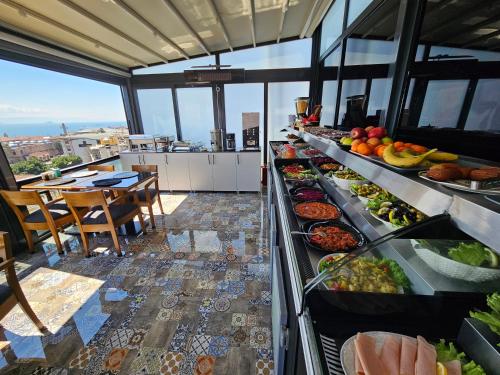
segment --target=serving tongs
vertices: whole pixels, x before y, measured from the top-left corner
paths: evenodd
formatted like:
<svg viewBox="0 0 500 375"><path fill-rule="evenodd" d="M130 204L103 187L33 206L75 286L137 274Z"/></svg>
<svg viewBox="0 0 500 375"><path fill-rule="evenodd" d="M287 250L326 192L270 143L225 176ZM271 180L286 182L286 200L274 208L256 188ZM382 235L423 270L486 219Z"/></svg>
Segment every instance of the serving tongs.
<svg viewBox="0 0 500 375"><path fill-rule="evenodd" d="M301 309L298 315L299 317L303 314L305 306L305 295L315 288L319 284L350 262L362 255L389 241L409 234L415 230L423 228L429 225L435 224L444 221L449 220L450 216L447 212L439 215L432 216L419 222L414 223L408 226L397 229L376 239L357 249L350 252L348 256L343 257L339 260L335 262L329 267L325 269L309 282L306 285L303 290L301 305Z"/></svg>

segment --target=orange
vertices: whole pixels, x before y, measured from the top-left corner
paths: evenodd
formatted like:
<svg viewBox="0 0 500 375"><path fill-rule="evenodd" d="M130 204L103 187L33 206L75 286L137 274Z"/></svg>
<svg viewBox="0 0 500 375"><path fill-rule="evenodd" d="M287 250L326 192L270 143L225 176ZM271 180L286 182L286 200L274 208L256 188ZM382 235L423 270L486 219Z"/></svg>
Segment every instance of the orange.
<svg viewBox="0 0 500 375"><path fill-rule="evenodd" d="M384 151L387 147L387 145L382 145L378 146L375 150L375 154L379 157L382 158Z"/></svg>
<svg viewBox="0 0 500 375"><path fill-rule="evenodd" d="M370 144L371 146L375 147L381 144L381 140L377 138L371 137L373 138L369 138L366 143Z"/></svg>
<svg viewBox="0 0 500 375"><path fill-rule="evenodd" d="M351 151L352 151L356 152L357 150L358 145L362 143L362 140L358 139L354 140L351 144Z"/></svg>
<svg viewBox="0 0 500 375"><path fill-rule="evenodd" d="M396 143L395 141L393 145L397 150L397 148L404 147L404 142L400 141L396 141Z"/></svg>
<svg viewBox="0 0 500 375"><path fill-rule="evenodd" d="M417 153L419 153L419 154L427 152L429 150L425 147L420 145L415 145L415 144L410 147L410 148Z"/></svg>
<svg viewBox="0 0 500 375"><path fill-rule="evenodd" d="M370 144L365 143L361 143L361 144L357 146L357 152L363 155L371 155L373 150L373 149Z"/></svg>

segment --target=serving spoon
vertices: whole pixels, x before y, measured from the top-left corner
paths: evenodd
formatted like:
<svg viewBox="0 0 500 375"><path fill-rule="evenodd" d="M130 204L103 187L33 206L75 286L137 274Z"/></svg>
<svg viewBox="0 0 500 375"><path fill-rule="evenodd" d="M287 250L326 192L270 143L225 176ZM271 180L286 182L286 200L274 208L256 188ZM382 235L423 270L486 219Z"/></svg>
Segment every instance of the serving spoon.
<svg viewBox="0 0 500 375"><path fill-rule="evenodd" d="M318 235L322 237L327 237L327 234L323 232L317 231L319 232L310 233L308 232L292 231L289 233L294 235L296 234L313 235Z"/></svg>

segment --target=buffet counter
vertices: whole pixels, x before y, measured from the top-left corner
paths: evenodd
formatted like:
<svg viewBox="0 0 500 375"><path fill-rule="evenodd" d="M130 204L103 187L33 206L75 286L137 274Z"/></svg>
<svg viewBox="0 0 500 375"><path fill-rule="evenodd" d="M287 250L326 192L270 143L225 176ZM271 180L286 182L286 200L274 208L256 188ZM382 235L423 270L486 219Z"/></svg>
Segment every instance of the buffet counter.
<svg viewBox="0 0 500 375"><path fill-rule="evenodd" d="M476 283L449 278L433 270L417 256L410 242L410 238L426 238L437 233L447 233L459 236L466 236L454 219L446 219L418 233L418 237L408 236L386 242L370 252L370 256L396 261L408 278L410 287L404 294L393 294L346 292L335 293L325 288L324 282L312 287L312 280L318 276L318 263L327 253L314 249L308 245L303 235L293 232L304 232L307 223L297 217L290 191L291 185L285 180L281 168L292 163L303 163L317 174L316 186L325 192L327 201L341 209L342 217L338 220L357 229L369 241L373 241L391 231L379 221L374 219L357 198L348 191L340 189L329 180L307 159L279 160L269 146L268 202L270 233L270 246L272 253L273 348L276 372L290 374L304 373L311 374L333 374L344 375L341 362L341 348L349 337L363 331L383 331L396 332L415 337L420 334L435 342L442 338L458 343L462 348L468 348L468 355L485 366L499 363L500 357L474 349L472 342L485 342L483 338L475 337L488 330L484 324L478 329L470 329L470 321L463 320L473 308L486 309L485 294L499 290L499 280ZM334 152L341 160L359 167L355 156L339 149ZM448 199L451 195L437 190L433 199ZM442 203L440 212L426 211L432 215L446 211L445 204L452 204L453 198ZM394 185L385 184L405 190L397 184L403 180L395 176ZM424 183L416 189L432 189ZM323 150L333 153L329 146ZM405 175L401 178L412 180ZM376 177L380 174L367 174Z"/></svg>
<svg viewBox="0 0 500 375"><path fill-rule="evenodd" d="M232 152L166 152L144 151L128 151L120 153L120 159L123 170L131 170L131 165L158 165L159 186L162 191L242 191L255 192L260 191L261 172L260 167L261 155L259 150L245 151Z"/></svg>

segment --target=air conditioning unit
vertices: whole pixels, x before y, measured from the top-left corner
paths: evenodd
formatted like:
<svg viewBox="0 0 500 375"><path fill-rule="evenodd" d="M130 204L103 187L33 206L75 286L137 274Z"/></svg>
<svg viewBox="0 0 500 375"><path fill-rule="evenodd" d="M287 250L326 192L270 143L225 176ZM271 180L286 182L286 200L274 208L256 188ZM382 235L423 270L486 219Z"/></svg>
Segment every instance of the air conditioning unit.
<svg viewBox="0 0 500 375"><path fill-rule="evenodd" d="M226 82L239 83L244 82L245 78L245 69L198 69L194 70L184 70L184 78L186 83L199 83Z"/></svg>

